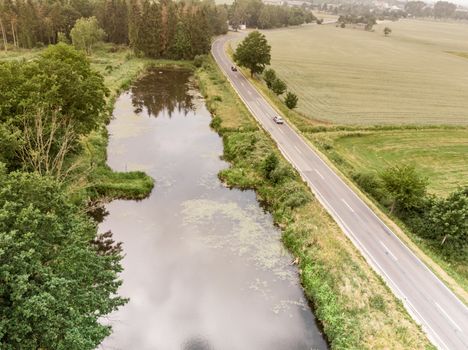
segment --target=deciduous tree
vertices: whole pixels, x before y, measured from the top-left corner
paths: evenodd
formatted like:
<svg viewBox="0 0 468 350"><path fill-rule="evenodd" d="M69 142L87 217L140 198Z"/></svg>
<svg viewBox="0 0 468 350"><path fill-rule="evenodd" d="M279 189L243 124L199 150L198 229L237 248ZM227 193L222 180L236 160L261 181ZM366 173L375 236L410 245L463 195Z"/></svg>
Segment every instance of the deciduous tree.
<svg viewBox="0 0 468 350"><path fill-rule="evenodd" d="M103 40L107 34L99 27L97 19L94 17L89 18L81 18L77 20L73 28L70 33L72 40L74 46L78 49L85 50L88 55L90 55L92 51L92 47L98 42Z"/></svg>
<svg viewBox="0 0 468 350"><path fill-rule="evenodd" d="M234 54L234 59L238 65L248 68L252 75L262 73L266 65L270 64L271 55L270 54L271 48L266 39L265 36L258 31L253 31L239 44Z"/></svg>
<svg viewBox="0 0 468 350"><path fill-rule="evenodd" d="M263 74L265 82L266 82L268 88L272 89L271 88L273 84L277 78L276 73L272 68L268 68L270 69L266 69Z"/></svg>
<svg viewBox="0 0 468 350"><path fill-rule="evenodd" d="M96 226L81 210L70 202L57 182L48 177L43 177L35 173L7 173L1 168L0 175L0 281L0 347L5 350L24 349L49 349L94 350L110 332L110 328L101 324L100 319L126 302L116 294L120 283L117 274L121 271L119 246L99 244L96 235Z"/></svg>
<svg viewBox="0 0 468 350"><path fill-rule="evenodd" d="M457 190L451 194L447 198L433 199L428 209L424 214L424 218L421 226L419 230L423 237L433 240L452 253L456 253L460 256L466 256L468 245L468 186Z"/></svg>
<svg viewBox="0 0 468 350"><path fill-rule="evenodd" d="M391 214L396 209L406 212L418 208L426 196L427 180L418 174L414 166L410 165L397 165L386 169L380 174L384 187L388 193L392 201L390 209Z"/></svg>
<svg viewBox="0 0 468 350"><path fill-rule="evenodd" d="M271 87L271 90L277 95L281 95L285 92L287 87L285 82L282 80L278 78L276 78L273 83Z"/></svg>
<svg viewBox="0 0 468 350"><path fill-rule="evenodd" d="M288 92L286 95L284 102L289 109L293 109L297 107L298 99L297 95L291 92Z"/></svg>

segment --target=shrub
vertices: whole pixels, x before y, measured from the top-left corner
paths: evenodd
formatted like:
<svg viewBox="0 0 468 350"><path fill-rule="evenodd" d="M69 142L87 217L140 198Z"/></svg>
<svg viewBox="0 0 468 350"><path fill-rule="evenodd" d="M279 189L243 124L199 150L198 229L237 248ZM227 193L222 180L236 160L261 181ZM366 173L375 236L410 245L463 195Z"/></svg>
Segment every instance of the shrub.
<svg viewBox="0 0 468 350"><path fill-rule="evenodd" d="M278 78L276 78L273 82L271 88L271 89L276 95L280 95L284 93L285 92L287 87L285 83L285 82Z"/></svg>
<svg viewBox="0 0 468 350"><path fill-rule="evenodd" d="M424 216L418 231L421 236L434 241L447 253L454 253L458 256L465 257L468 246L468 187L461 188L450 194L447 198L435 199L430 200L429 209L424 211Z"/></svg>
<svg viewBox="0 0 468 350"><path fill-rule="evenodd" d="M284 101L286 105L289 109L293 109L297 107L298 99L297 95L291 92L288 92L285 98L285 101Z"/></svg>
<svg viewBox="0 0 468 350"><path fill-rule="evenodd" d="M399 165L385 169L380 175L383 185L383 186L388 193L391 200L390 214L397 208L402 213L418 209L422 204L426 196L427 180L418 174L414 166L410 165L397 166Z"/></svg>
<svg viewBox="0 0 468 350"><path fill-rule="evenodd" d="M382 183L375 173L364 173L356 172L351 175L352 179L356 182L361 189L372 196L375 199L383 204L385 197L385 191L383 187Z"/></svg>
<svg viewBox="0 0 468 350"><path fill-rule="evenodd" d="M279 165L273 170L269 174L271 182L278 184L286 180L287 179L292 178L293 174L289 166L281 165Z"/></svg>
<svg viewBox="0 0 468 350"><path fill-rule="evenodd" d="M222 121L222 119L218 116L216 116L212 118L210 125L213 129L218 130L220 128Z"/></svg>
<svg viewBox="0 0 468 350"><path fill-rule="evenodd" d="M265 177L270 180L271 178L272 172L277 168L279 161L278 156L273 152L271 152L264 160L262 165L262 169Z"/></svg>
<svg viewBox="0 0 468 350"><path fill-rule="evenodd" d="M266 69L263 76L268 88L271 89L273 84L277 78L276 73L273 69Z"/></svg>
<svg viewBox="0 0 468 350"><path fill-rule="evenodd" d="M279 198L285 207L292 209L294 209L306 204L311 200L310 194L306 188L296 181L289 181L282 186L280 190L281 193Z"/></svg>
<svg viewBox="0 0 468 350"><path fill-rule="evenodd" d="M206 59L206 55L196 55L194 58L193 63L195 66L196 67L202 67L202 66Z"/></svg>

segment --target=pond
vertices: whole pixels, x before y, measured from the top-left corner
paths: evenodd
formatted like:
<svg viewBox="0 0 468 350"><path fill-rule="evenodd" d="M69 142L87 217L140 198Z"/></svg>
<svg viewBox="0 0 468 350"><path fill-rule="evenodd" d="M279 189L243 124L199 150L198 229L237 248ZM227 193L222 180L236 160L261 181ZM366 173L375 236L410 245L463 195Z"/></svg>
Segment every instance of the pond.
<svg viewBox="0 0 468 350"><path fill-rule="evenodd" d="M222 139L209 126L211 118L188 70L152 70L118 98L115 105L114 117L109 126L108 164L116 171L143 170L155 179L155 188L147 199L140 201L115 200L106 206L108 214L100 226L100 231L112 230L115 241L122 241L124 252L121 295L130 298L129 303L108 317L105 322L112 325L114 333L103 342L100 349L181 350L263 350L294 350L327 349L326 344L316 324L314 316L304 296L293 260L280 241L281 232L273 225L271 216L262 210L253 191L243 191L225 188L216 175L229 165L220 158L223 150Z"/></svg>

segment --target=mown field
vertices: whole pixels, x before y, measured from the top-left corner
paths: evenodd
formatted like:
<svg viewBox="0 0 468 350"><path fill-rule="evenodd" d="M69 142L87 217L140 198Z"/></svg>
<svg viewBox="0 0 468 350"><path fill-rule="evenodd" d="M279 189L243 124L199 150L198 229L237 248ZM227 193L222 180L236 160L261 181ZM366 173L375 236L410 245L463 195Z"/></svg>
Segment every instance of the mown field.
<svg viewBox="0 0 468 350"><path fill-rule="evenodd" d="M272 47L272 65L279 75L300 98L298 110L308 117L341 124L459 124L468 125L468 59L462 56L468 49L467 31L468 24L407 20L377 24L374 33L356 29L338 28L332 25L313 25L281 30L264 31ZM382 32L385 26L389 26L393 31L389 37L385 37Z"/></svg>
<svg viewBox="0 0 468 350"><path fill-rule="evenodd" d="M339 131L308 134L309 138L316 143L334 152L357 172L373 172L378 173L387 167L397 164L414 164L421 174L428 178L430 192L440 196L445 196L460 186L468 186L468 128L458 129L430 129L414 130L410 129L381 131Z"/></svg>
<svg viewBox="0 0 468 350"><path fill-rule="evenodd" d="M463 42L461 34L456 29L463 24L432 22L403 21L383 23L375 27L379 32L370 33L355 29L343 29L332 26L307 26L264 32L272 45L272 63L278 74L300 98L298 111L288 110L280 98L267 88L265 83L256 78L250 80L287 118L290 122L310 140L352 181L352 174L373 173L378 174L390 166L410 164L415 165L418 172L429 180L428 192L443 198L460 186L468 186L468 128L468 100L465 96L468 90L467 79L461 68L468 69L468 63L463 50L468 50L468 42ZM451 91L436 85L414 83L410 80L403 81L405 75L417 70L416 58L405 59L414 63L414 67L406 68L399 57L397 47L410 48L425 47L428 56L421 59L427 67L432 54L439 60L455 62L461 78L453 77L453 84L465 84L465 87ZM402 235L411 238L412 242L430 258L424 257L425 261L434 268L452 289L465 298L467 282L466 264L462 262L448 261L407 229ZM346 48L340 48L335 41L315 35L315 31L322 34L331 33L340 40L366 37L368 46L371 38L380 46L392 39L395 49L379 52L373 50L372 55L383 57L387 65L399 65L389 72L385 71L374 62L368 63L368 53L359 50L366 42L348 43ZM443 78L442 70L450 71L453 67L434 63L432 68L419 72L421 79L432 80L439 77L441 84L450 85L451 81ZM461 111L466 116L461 118L436 118L431 100L439 100L436 106L439 113ZM382 74L401 75L400 79L376 82L369 88L369 81L373 79L372 71L378 71ZM404 103L408 104L409 115L402 118L388 118L392 111L402 112ZM370 113L385 107L389 115L380 120ZM385 38L382 33L383 26L392 26L395 36ZM341 111L329 118L309 111ZM405 35L399 36L395 34L396 25L406 29ZM400 93L400 102L390 98L390 90ZM377 95L384 83L390 86L382 97ZM312 48L314 39L318 42L320 53ZM342 57L352 57L353 65L348 65ZM275 42L280 37L283 41L283 47L275 46ZM433 96L428 93L431 89L443 90ZM454 96L460 102L459 109L453 102ZM454 124L450 126L436 126L430 124ZM435 32L440 25L440 34L437 38ZM397 89L407 89L406 96ZM387 59L387 52L392 53L392 59ZM276 61L289 62L277 66ZM366 115L360 111L370 111ZM427 100L422 103L414 100ZM411 126L405 124L419 124ZM301 45L297 44L302 39Z"/></svg>

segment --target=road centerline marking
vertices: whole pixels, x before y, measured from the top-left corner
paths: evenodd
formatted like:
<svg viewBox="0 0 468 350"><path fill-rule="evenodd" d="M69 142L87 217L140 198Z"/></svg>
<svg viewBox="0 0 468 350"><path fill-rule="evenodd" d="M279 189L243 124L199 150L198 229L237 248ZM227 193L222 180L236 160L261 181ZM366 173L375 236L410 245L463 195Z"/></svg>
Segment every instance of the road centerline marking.
<svg viewBox="0 0 468 350"><path fill-rule="evenodd" d="M348 235L375 271L383 276L396 296L401 299L407 310L416 321L422 325L431 342L442 349L448 350L449 348L439 334L418 310L411 302L411 298L406 296L392 279L385 269L383 269L367 248L363 245L349 228L336 211L320 193L315 186L314 181L307 179L307 182L311 189L316 194L319 201L329 212L334 218L344 233ZM433 279L449 293L458 303L463 308L467 308L461 301L415 254L412 250L403 243L400 239L382 220L368 205L362 198L351 189L339 175L332 171L328 176L335 178L344 185L357 200L366 207L373 216L385 227L384 231L391 234L393 238L396 238L406 254L408 251L416 261L417 266L422 266L431 275ZM245 91L240 91L238 84L236 84L235 79L239 79L239 76L230 76L227 68L223 73L230 78L230 82L243 102L252 113L254 117L265 130L272 132L278 128L272 129L270 124L266 120L271 117L266 118L260 115L256 115L257 111L253 112L251 107L247 101ZM320 156L316 154L312 146L307 143L302 137L296 135L298 140L303 143L322 164L327 167L327 170L332 170L329 166ZM214 49L218 45L218 51L214 50L217 55L213 55L219 66L223 61L224 52L217 43L224 43L218 38L213 46ZM276 139L278 147L285 157L299 172L304 179L305 176L297 165L294 160L289 157L286 151ZM262 99L265 104L261 110L270 108L266 100ZM251 85L247 81L246 85ZM441 313L446 310L441 309ZM281 133L285 134L281 129ZM319 174L322 179L324 177ZM225 60L230 63L228 59Z"/></svg>
<svg viewBox="0 0 468 350"><path fill-rule="evenodd" d="M321 179L324 179L324 176L316 169L313 170L319 175Z"/></svg>
<svg viewBox="0 0 468 350"><path fill-rule="evenodd" d="M396 257L388 248L383 242L379 240L380 243L384 248L389 255L396 261L398 261L398 259Z"/></svg>
<svg viewBox="0 0 468 350"><path fill-rule="evenodd" d="M434 302L437 307L443 314L457 329L457 330L461 332L462 331L460 327L458 325L447 313L438 303L434 301Z"/></svg>
<svg viewBox="0 0 468 350"><path fill-rule="evenodd" d="M302 152L295 144L294 147L301 155L302 153Z"/></svg>
<svg viewBox="0 0 468 350"><path fill-rule="evenodd" d="M284 135L284 131L280 128L277 129Z"/></svg>
<svg viewBox="0 0 468 350"><path fill-rule="evenodd" d="M348 207L350 211L354 213L354 211L352 207L344 200L346 199L341 198L343 199L341 199L344 204Z"/></svg>

